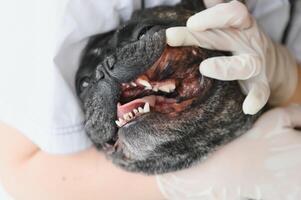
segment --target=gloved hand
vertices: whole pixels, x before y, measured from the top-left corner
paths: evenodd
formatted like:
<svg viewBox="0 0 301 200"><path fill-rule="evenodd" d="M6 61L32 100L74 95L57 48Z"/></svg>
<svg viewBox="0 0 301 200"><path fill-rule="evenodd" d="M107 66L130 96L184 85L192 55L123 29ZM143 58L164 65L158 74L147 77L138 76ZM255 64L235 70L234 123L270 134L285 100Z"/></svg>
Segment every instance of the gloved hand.
<svg viewBox="0 0 301 200"><path fill-rule="evenodd" d="M273 105L277 105L288 99L293 94L297 84L297 65L296 61L285 47L273 42L258 26L255 20L249 13L244 4L234 0L229 3L223 3L213 6L207 2L207 5L212 6L208 9L194 15L187 22L187 27L175 27L167 29L166 33L167 37L167 43L171 46L183 46L196 45L204 48L231 51L234 56L226 57L219 57L206 59L200 65L200 71L203 75L220 80L238 80L243 91L247 96L243 104L243 111L247 114L255 114L269 101ZM220 2L220 0L216 0L213 2Z"/></svg>
<svg viewBox="0 0 301 200"><path fill-rule="evenodd" d="M170 200L243 200L249 199L260 200L294 200L301 199L301 175L300 171L301 167L301 131L294 130L294 127L301 127L301 106L292 106L287 108L277 108L266 113L254 124L254 127L245 134L237 139L221 148L211 155L206 160L191 168L172 173L157 176L157 182L162 193Z"/></svg>

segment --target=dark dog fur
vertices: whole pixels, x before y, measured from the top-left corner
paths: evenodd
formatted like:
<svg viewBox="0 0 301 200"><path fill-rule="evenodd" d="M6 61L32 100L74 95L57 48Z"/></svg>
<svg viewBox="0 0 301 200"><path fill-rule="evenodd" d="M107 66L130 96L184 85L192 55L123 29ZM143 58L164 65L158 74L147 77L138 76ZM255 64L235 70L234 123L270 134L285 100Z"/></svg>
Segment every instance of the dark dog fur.
<svg viewBox="0 0 301 200"><path fill-rule="evenodd" d="M192 108L184 111L178 117L168 118L162 114L151 112L137 119L135 124L118 129L114 122L116 118L117 106L121 91L121 83L132 81L139 75L145 72L161 55L165 47L165 29L174 26L183 26L191 15L205 8L199 0L194 1L185 1L175 6L162 6L135 12L130 20L116 30L105 34L98 35L92 38L84 51L81 64L76 77L76 84L78 95L83 103L83 107L86 117L86 131L96 147L100 150L118 134L118 150L105 151L110 159L116 164L129 171L141 172L149 174L169 172L189 167L204 158L218 147L238 137L250 128L259 115L254 116L244 115L241 108L244 96L241 92L237 82L226 82L214 80L203 77L203 79L213 83L204 96L200 97ZM208 57L223 55L219 52L202 49L206 56L194 61L198 63ZM156 32L145 30L146 26L157 26ZM144 31L146 36L139 40L139 34Z"/></svg>

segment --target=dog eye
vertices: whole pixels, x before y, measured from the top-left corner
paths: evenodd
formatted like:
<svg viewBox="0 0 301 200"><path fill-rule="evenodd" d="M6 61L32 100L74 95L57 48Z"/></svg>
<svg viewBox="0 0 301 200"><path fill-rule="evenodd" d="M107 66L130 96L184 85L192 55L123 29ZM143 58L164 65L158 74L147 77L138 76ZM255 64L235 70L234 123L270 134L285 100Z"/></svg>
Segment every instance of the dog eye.
<svg viewBox="0 0 301 200"><path fill-rule="evenodd" d="M89 77L85 77L81 79L80 84L80 89L81 91L88 87L89 87L90 83L90 78Z"/></svg>
<svg viewBox="0 0 301 200"><path fill-rule="evenodd" d="M139 33L138 36L138 38L139 40L144 38L146 35L146 33L154 26L147 26L143 28L142 28Z"/></svg>

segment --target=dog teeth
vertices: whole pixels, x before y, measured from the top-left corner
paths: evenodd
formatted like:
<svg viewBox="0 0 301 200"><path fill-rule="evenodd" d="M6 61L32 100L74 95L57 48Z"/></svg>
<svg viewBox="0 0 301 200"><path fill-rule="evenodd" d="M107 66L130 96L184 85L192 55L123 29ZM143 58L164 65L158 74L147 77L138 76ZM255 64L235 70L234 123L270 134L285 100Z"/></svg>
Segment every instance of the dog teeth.
<svg viewBox="0 0 301 200"><path fill-rule="evenodd" d="M119 118L119 119L115 121L115 122L119 128L123 126L126 122L126 121L121 118Z"/></svg>
<svg viewBox="0 0 301 200"><path fill-rule="evenodd" d="M137 82L141 85L143 85L146 89L151 90L152 88L151 84L146 80L140 79L138 79Z"/></svg>
<svg viewBox="0 0 301 200"><path fill-rule="evenodd" d="M158 88L156 87L152 88L153 91L158 92Z"/></svg>
<svg viewBox="0 0 301 200"><path fill-rule="evenodd" d="M126 121L130 120L130 118L129 113L125 114L124 113L123 117Z"/></svg>
<svg viewBox="0 0 301 200"><path fill-rule="evenodd" d="M164 92L169 93L174 91L176 87L174 83L171 83L163 85L158 88L159 90Z"/></svg>
<svg viewBox="0 0 301 200"><path fill-rule="evenodd" d="M145 103L143 110L145 114L146 113L150 112L150 104L149 103Z"/></svg>
<svg viewBox="0 0 301 200"><path fill-rule="evenodd" d="M140 113L144 113L144 111L142 107L138 107L139 114Z"/></svg>
<svg viewBox="0 0 301 200"><path fill-rule="evenodd" d="M122 125L120 121L118 120L116 120L115 122L119 128L120 127L122 126Z"/></svg>
<svg viewBox="0 0 301 200"><path fill-rule="evenodd" d="M137 84L134 82L129 83L134 87L137 87Z"/></svg>
<svg viewBox="0 0 301 200"><path fill-rule="evenodd" d="M116 125L120 128L130 121L136 118L136 117L146 113L150 112L150 104L147 102L146 102L143 107L144 108L140 107L134 109L130 112L123 115L121 119L120 117L119 119L115 121Z"/></svg>

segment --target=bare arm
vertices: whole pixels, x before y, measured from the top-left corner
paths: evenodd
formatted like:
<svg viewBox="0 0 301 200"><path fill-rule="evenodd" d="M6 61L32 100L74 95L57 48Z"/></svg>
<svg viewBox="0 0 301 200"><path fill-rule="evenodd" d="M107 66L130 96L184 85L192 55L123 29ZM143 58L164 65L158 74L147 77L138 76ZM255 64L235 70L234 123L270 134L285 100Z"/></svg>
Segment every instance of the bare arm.
<svg viewBox="0 0 301 200"><path fill-rule="evenodd" d="M155 178L151 176L145 176L138 174L128 173L114 166L105 159L104 155L92 148L80 153L66 156L52 155L47 154L41 151L37 147L15 130L5 125L0 123L0 161L0 178L6 189L16 200L59 200L106 199L106 200L117 199L146 200L163 199L156 185Z"/></svg>

